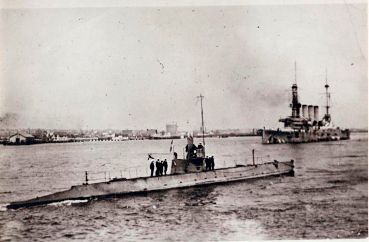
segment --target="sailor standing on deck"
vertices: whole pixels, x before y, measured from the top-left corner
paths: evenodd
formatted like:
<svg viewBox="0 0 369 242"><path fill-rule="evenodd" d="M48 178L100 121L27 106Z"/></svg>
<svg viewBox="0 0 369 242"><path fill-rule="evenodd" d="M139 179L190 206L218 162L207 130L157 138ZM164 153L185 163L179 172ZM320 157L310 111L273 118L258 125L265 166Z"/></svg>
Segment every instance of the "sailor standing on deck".
<svg viewBox="0 0 369 242"><path fill-rule="evenodd" d="M215 164L214 160L214 156L211 156L210 159L210 170L214 170Z"/></svg>
<svg viewBox="0 0 369 242"><path fill-rule="evenodd" d="M164 175L163 174L163 161L164 160L160 161L160 176Z"/></svg>
<svg viewBox="0 0 369 242"><path fill-rule="evenodd" d="M206 171L210 170L210 158L207 156L206 155L205 161L206 167Z"/></svg>
<svg viewBox="0 0 369 242"><path fill-rule="evenodd" d="M168 165L166 158L163 163L164 173L164 175L167 175L167 171Z"/></svg>
<svg viewBox="0 0 369 242"><path fill-rule="evenodd" d="M152 177L153 177L155 165L154 164L154 160L152 160L150 164L151 176Z"/></svg>
<svg viewBox="0 0 369 242"><path fill-rule="evenodd" d="M159 158L156 162L156 173L155 171L157 177L158 176L160 175L160 165Z"/></svg>

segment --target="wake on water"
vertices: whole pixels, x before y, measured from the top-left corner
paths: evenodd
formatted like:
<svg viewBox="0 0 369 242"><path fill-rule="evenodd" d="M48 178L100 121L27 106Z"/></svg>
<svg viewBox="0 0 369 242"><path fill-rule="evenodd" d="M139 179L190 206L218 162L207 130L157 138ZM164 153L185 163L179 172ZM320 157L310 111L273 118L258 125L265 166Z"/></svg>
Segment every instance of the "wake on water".
<svg viewBox="0 0 369 242"><path fill-rule="evenodd" d="M59 202L51 203L47 205L49 206L69 206L75 204L86 203L90 200L85 199L83 200L67 200Z"/></svg>
<svg viewBox="0 0 369 242"><path fill-rule="evenodd" d="M9 203L0 203L0 212L8 210L7 209L7 205L8 207Z"/></svg>
<svg viewBox="0 0 369 242"><path fill-rule="evenodd" d="M86 203L90 200L85 199L83 200L67 200L59 202L58 202L47 204L49 206L70 206L74 204L77 204ZM3 212L8 210L7 206L11 204L9 203L0 203L0 212Z"/></svg>

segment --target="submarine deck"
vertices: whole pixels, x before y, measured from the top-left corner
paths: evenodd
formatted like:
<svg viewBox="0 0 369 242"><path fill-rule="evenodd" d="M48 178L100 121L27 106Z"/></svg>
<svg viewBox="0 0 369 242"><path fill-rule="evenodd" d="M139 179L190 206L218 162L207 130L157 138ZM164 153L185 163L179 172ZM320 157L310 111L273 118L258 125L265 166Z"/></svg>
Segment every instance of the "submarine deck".
<svg viewBox="0 0 369 242"><path fill-rule="evenodd" d="M240 166L216 169L212 171L189 173L177 175L171 175L155 177L140 177L129 179L119 179L102 182L72 186L71 189L24 201L14 202L10 203L6 208L15 209L22 207L27 207L46 204L68 200L74 200L102 198L117 196L143 193L196 186L200 186L246 180L273 176L293 174L294 162L292 160L281 162L271 162L255 165Z"/></svg>

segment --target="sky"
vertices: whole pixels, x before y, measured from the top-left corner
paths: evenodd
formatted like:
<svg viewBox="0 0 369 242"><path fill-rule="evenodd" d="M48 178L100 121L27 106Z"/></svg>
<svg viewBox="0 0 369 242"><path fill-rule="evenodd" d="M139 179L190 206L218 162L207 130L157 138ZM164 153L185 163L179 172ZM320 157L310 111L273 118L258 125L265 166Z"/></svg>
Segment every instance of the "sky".
<svg viewBox="0 0 369 242"><path fill-rule="evenodd" d="M320 115L323 116L325 73L326 68L332 99L331 115L335 125L350 128L368 128L367 27L367 5L359 3L336 2L325 4L312 4L256 4L230 5L173 5L151 4L138 6L88 5L80 6L66 5L31 7L18 4L11 6L3 5L0 11L0 128L110 129L164 129L166 123L177 123L181 130L198 129L201 123L200 104L196 96L203 95L205 125L207 129L280 127L279 118L290 115L290 90L295 78L294 62L296 62L296 79L299 89L299 97L302 104L320 105Z"/></svg>

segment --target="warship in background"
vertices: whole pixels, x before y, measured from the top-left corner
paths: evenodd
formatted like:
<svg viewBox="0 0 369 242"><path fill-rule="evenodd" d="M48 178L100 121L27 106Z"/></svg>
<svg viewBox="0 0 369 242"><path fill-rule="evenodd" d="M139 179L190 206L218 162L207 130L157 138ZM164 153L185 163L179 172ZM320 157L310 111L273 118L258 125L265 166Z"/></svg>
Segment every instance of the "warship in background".
<svg viewBox="0 0 369 242"><path fill-rule="evenodd" d="M350 139L350 129L342 129L339 127L335 127L332 122L331 115L329 112L330 106L330 98L329 87L326 74L325 94L326 98L325 114L321 120L319 120L319 106L307 105L301 105L298 99L298 88L296 82L296 76L295 78L295 82L292 86L292 101L291 105L292 111L292 115L278 121L284 123L284 128L275 130L267 129L264 128L262 134L262 144L269 144L292 143L302 143L313 142L328 141L345 140ZM300 112L302 109L302 116Z"/></svg>

